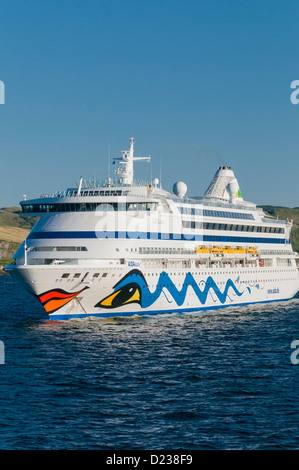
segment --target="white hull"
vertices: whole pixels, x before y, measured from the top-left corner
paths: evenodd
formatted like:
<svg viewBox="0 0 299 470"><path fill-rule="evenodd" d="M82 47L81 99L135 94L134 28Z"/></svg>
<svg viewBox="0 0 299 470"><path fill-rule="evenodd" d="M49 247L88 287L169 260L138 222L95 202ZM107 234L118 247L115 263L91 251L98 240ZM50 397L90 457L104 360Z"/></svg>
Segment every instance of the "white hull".
<svg viewBox="0 0 299 470"><path fill-rule="evenodd" d="M78 271L78 267L32 266L13 267L8 268L9 273L29 291L39 298L51 319L62 320L92 316L105 318L109 317L192 311L220 308L236 305L252 304L261 302L284 301L290 299L298 292L299 286L298 270L295 265L282 269L277 268L251 267L246 268L234 267L218 269L190 267L178 270L167 268L163 270L143 267L123 266L116 264L113 268L109 266L98 268L94 267L90 268L81 266L79 270L83 281L78 281L74 276ZM63 276L69 275L67 279Z"/></svg>

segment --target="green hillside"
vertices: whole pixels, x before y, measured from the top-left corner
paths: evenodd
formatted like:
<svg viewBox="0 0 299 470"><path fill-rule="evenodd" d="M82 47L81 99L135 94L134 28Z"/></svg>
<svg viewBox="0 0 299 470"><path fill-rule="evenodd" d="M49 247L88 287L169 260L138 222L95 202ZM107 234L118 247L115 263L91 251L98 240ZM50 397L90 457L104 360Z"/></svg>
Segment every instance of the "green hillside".
<svg viewBox="0 0 299 470"><path fill-rule="evenodd" d="M259 207L262 207L266 213L273 217L277 218L284 220L293 220L293 225L291 235L291 242L294 250L299 252L299 207L291 208L276 206L265 205Z"/></svg>
<svg viewBox="0 0 299 470"><path fill-rule="evenodd" d="M6 207L0 209L0 226L5 227L19 227L25 229L31 229L35 224L38 219L33 217L23 216L22 211L19 207Z"/></svg>
<svg viewBox="0 0 299 470"><path fill-rule="evenodd" d="M27 236L32 227L33 227L39 218L27 217L23 216L20 208L16 207L0 208L0 275L2 267L6 264L11 264L12 262L11 258L19 246Z"/></svg>

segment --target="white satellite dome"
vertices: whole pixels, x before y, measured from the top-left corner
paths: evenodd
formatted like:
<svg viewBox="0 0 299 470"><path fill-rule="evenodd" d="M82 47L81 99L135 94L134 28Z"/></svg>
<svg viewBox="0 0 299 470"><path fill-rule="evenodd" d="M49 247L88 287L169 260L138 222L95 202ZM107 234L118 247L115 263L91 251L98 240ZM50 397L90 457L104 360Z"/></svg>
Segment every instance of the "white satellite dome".
<svg viewBox="0 0 299 470"><path fill-rule="evenodd" d="M181 198L184 197L187 191L187 185L183 182L176 182L173 186L173 190L174 194Z"/></svg>

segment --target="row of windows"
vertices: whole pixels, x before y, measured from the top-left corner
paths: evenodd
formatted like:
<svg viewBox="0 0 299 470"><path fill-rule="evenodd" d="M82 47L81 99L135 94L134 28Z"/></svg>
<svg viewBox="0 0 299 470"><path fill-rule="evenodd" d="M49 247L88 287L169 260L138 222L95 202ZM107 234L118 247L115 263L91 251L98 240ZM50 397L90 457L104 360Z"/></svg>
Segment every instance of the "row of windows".
<svg viewBox="0 0 299 470"><path fill-rule="evenodd" d="M204 235L203 237L203 241L212 242L226 242L231 243L229 242L238 243L244 243L253 244L257 243L276 244L285 244L290 243L290 240L286 240L282 238L271 238L249 237L227 236Z"/></svg>
<svg viewBox="0 0 299 470"><path fill-rule="evenodd" d="M61 275L61 279L68 279L71 277L74 279L77 279L81 277L82 273L76 273L72 276L68 273L64 273ZM192 274L197 276L202 274L204 276L219 274L222 276L223 272L216 273L212 271L213 272L201 272L203 273L196 272L192 272ZM255 271L235 271L227 272L224 274L245 274L256 273L256 269ZM93 274L92 278L107 277L108 273L107 272L101 273L103 274L97 272ZM271 282L275 281L276 282L280 279L257 279L251 282ZM270 271L265 271L262 273L269 273L273 274L279 272L290 272L291 270L272 270ZM175 275L181 276L185 276L185 273L181 272L175 272L167 273L172 276ZM153 276L159 276L162 274L159 272L147 273L146 277ZM216 281L220 284L226 284L227 280L222 281ZM237 280L236 283L244 283L249 281L245 281ZM282 277L281 281L285 281L287 279ZM294 280L297 278L291 278ZM297 270L292 270L294 272ZM114 274L111 275L114 276ZM85 276L86 278L86 273Z"/></svg>
<svg viewBox="0 0 299 470"><path fill-rule="evenodd" d="M128 191L124 192L121 190L88 190L82 189L80 193L80 196L107 196L121 196L122 194L126 194L127 192ZM64 193L65 196L77 196L78 194L78 190L74 190L68 189L70 190L67 190L66 194Z"/></svg>
<svg viewBox="0 0 299 470"><path fill-rule="evenodd" d="M139 247L139 253L144 254L194 254L194 250L192 249L184 248L164 247Z"/></svg>
<svg viewBox="0 0 299 470"><path fill-rule="evenodd" d="M195 215L211 217L219 217L232 218L239 219L254 220L254 218L252 214L248 213L242 213L225 211L213 210L204 209L200 208L184 207L179 207L181 214Z"/></svg>
<svg viewBox="0 0 299 470"><path fill-rule="evenodd" d="M30 248L30 251L35 252L54 251L59 251L61 252L66 251L88 251L86 246L42 246L40 247L34 247Z"/></svg>
<svg viewBox="0 0 299 470"><path fill-rule="evenodd" d="M222 211L208 210L204 209L203 211L203 215L206 216L215 217L219 217L234 218L239 219L254 220L254 218L252 214L250 213L242 213L230 212Z"/></svg>
<svg viewBox="0 0 299 470"><path fill-rule="evenodd" d="M66 203L44 204L22 204L22 209L24 213L54 212L68 212L99 211L132 211L130 210L138 211L143 210L148 211L156 209L157 203L155 202L145 202L137 203L133 202L121 203L116 203L113 202L109 203Z"/></svg>
<svg viewBox="0 0 299 470"><path fill-rule="evenodd" d="M81 196L121 196L123 193L123 191L121 190L81 190L80 195Z"/></svg>
<svg viewBox="0 0 299 470"><path fill-rule="evenodd" d="M187 220L182 222L184 228L211 230L221 230L250 232L269 233L277 233L284 234L284 229L280 227L274 227L246 225L225 224L217 223L203 223L199 221L191 221Z"/></svg>
<svg viewBox="0 0 299 470"><path fill-rule="evenodd" d="M70 273L63 273L61 277L62 279L66 279L70 277ZM80 278L81 274L82 273L75 273L73 276L73 278ZM100 274L101 273L94 273L93 276L93 278L96 278L100 276ZM106 277L108 273L106 272L104 272L101 276L102 277ZM85 276L86 277L87 277L86 273ZM89 274L88 272L87 274Z"/></svg>
<svg viewBox="0 0 299 470"><path fill-rule="evenodd" d="M50 232L32 232L28 235L28 239L87 239L139 239L164 240L211 241L245 243L284 244L289 244L291 240L282 238L268 238L264 236L260 237L248 237L246 236L240 237L224 235L208 235L197 233L163 233L132 231L128 232L108 231L104 230L95 232L91 231L82 231L78 232L74 231Z"/></svg>

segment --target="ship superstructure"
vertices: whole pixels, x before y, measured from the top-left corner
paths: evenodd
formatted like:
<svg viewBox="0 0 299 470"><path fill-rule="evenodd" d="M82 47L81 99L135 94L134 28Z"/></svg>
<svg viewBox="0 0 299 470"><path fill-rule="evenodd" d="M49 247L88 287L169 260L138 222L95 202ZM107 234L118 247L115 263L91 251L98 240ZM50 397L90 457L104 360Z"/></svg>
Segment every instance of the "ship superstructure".
<svg viewBox="0 0 299 470"><path fill-rule="evenodd" d="M65 319L92 316L105 317L150 314L218 308L233 305L286 300L292 298L299 289L298 271L290 241L292 222L272 219L254 204L243 200L238 182L231 167L220 167L203 197L196 198L186 197L187 187L184 182L176 182L171 193L162 189L157 177L149 185L134 182L134 162L149 159L149 157L134 157L134 140L132 137L128 151L123 151L118 163L115 181L110 178L103 184L87 184L81 179L76 188L70 188L64 192L20 202L24 214L41 217L15 255L15 265L6 266L6 270L42 303L52 319Z"/></svg>

